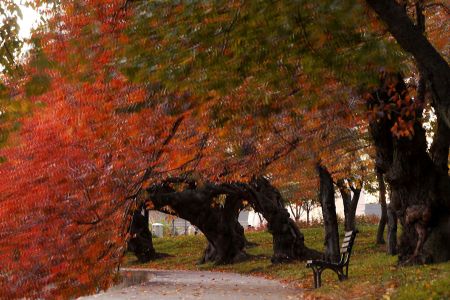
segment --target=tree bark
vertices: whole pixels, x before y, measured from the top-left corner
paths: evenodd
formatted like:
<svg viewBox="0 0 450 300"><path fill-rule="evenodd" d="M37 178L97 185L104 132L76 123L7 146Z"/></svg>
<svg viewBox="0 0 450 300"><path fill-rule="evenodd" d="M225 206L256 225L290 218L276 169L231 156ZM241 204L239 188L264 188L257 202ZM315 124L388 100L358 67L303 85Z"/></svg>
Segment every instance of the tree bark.
<svg viewBox="0 0 450 300"><path fill-rule="evenodd" d="M333 183L331 175L325 167L317 163L317 171L319 175L320 186L319 195L321 205L322 209L323 219L325 231L325 240L324 242L325 248L324 259L335 262L339 260L339 241L338 226L336 212L334 193Z"/></svg>
<svg viewBox="0 0 450 300"><path fill-rule="evenodd" d="M164 211L167 205L179 216L189 221L200 229L205 235L208 240L208 246L200 263L211 261L218 263L230 263L242 260L245 256L244 248L245 242L244 230L237 220L239 212L242 208L242 200L247 200L251 206L267 220L269 232L273 234L273 244L274 254L271 260L276 263L297 259L303 260L321 258L320 253L305 246L303 234L299 230L294 222L290 217L280 193L265 178L258 178L249 183L207 184L203 187L177 192L167 188L154 188L150 193L150 199L155 209ZM220 195L227 195L224 205L214 205L214 199Z"/></svg>
<svg viewBox="0 0 450 300"><path fill-rule="evenodd" d="M370 131L374 140L377 151L377 165L385 174L391 189L390 206L395 212L403 228L398 248L400 263L405 264L446 261L450 259L450 248L447 242L450 238L450 180L448 174L441 171L439 167L435 166L427 151L427 144L424 130L420 120L420 112L418 109L416 118L407 120L413 122L414 133L410 136L398 138L392 136L391 129L397 119L395 115L389 118L386 114L376 120L370 120ZM381 88L375 92L372 99L369 103L369 108L377 106L384 107L392 102L392 90L390 91L389 85L394 86L396 95L403 97L406 92L406 86L401 77L397 76L396 80L392 77L385 77Z"/></svg>
<svg viewBox="0 0 450 300"><path fill-rule="evenodd" d="M343 201L344 215L344 226L346 231L351 230L350 228L349 230L349 224L351 200L351 191L346 185L345 180L341 179L337 181L337 186L341 195L342 201Z"/></svg>
<svg viewBox="0 0 450 300"><path fill-rule="evenodd" d="M387 221L387 214L386 193L386 189L382 171L378 169L377 170L376 174L379 188L379 201L381 208L381 215L378 227L377 233L376 244L385 244L384 235L385 228Z"/></svg>
<svg viewBox="0 0 450 300"><path fill-rule="evenodd" d="M207 184L205 187L197 189L189 189L179 192L177 192L166 187L150 190L150 200L156 209L162 211L167 212L167 205L174 211L177 216L187 220L201 230L209 242L202 258L199 263L213 262L217 264L223 264L241 261L247 257L244 249L246 242L244 234L244 230L237 220L239 212L242 207L242 200L227 196L223 206L214 201L217 197L223 193L213 185Z"/></svg>
<svg viewBox="0 0 450 300"><path fill-rule="evenodd" d="M287 210L284 205L284 201L279 191L271 185L269 181L263 177L259 177L243 188L247 191L246 198L256 211L262 214L268 223L268 230L273 236L273 249L274 253L272 259L272 263L280 263L290 261L296 259L303 260L320 258L322 256L320 252L314 250L307 247L304 243L304 237L298 228L295 222L291 219Z"/></svg>
<svg viewBox="0 0 450 300"><path fill-rule="evenodd" d="M133 217L130 230L131 238L128 243L128 250L134 253L138 259L139 262L144 263L149 261L154 258L155 258L156 254L152 242L152 235L149 229L149 215L147 210L140 208L133 213Z"/></svg>
<svg viewBox="0 0 450 300"><path fill-rule="evenodd" d="M388 222L387 237L387 253L391 255L397 255L397 216L394 210L390 205L387 208L387 218Z"/></svg>
<svg viewBox="0 0 450 300"><path fill-rule="evenodd" d="M353 193L352 199L350 207L350 212L348 221L346 225L346 231L355 230L356 228L356 212L361 193L361 188L351 188L351 189Z"/></svg>
<svg viewBox="0 0 450 300"><path fill-rule="evenodd" d="M242 261L247 258L247 255L243 249L250 244L245 237L244 233L244 229L241 224L237 220L242 207L242 203L239 198L232 199L233 196L227 196L225 202L224 206L221 210L221 216L223 221L217 224L219 228L231 224L232 228L231 227L232 236L231 241L237 245L239 250L237 255L233 255L232 259L221 259L227 256L226 250L230 248L227 236L221 237L217 237L208 239L208 245L205 251L202 259L199 263L205 263L211 261L219 264L232 262L231 263ZM227 231L225 227L220 231Z"/></svg>
<svg viewBox="0 0 450 300"><path fill-rule="evenodd" d="M421 26L416 26L411 20L404 9L394 0L365 0L384 22L387 26L389 31L404 50L411 53L418 64L425 72L432 85L432 89L437 97L435 107L438 115L442 117L443 124L450 129L450 67L446 61L423 34Z"/></svg>

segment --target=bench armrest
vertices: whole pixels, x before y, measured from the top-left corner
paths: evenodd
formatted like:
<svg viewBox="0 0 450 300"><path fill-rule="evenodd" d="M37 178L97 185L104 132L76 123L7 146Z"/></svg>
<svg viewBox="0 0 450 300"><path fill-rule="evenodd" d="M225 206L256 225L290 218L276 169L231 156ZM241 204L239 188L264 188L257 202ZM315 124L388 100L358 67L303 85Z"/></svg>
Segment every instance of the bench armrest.
<svg viewBox="0 0 450 300"><path fill-rule="evenodd" d="M319 260L308 260L306 266L306 267L310 267L314 265L323 264L321 263L326 263L325 261Z"/></svg>

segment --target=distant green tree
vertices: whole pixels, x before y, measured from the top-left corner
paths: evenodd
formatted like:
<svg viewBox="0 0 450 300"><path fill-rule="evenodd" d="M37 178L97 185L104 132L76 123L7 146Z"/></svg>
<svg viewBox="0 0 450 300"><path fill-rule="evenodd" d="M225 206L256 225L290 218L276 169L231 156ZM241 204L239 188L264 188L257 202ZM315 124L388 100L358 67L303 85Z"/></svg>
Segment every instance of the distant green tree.
<svg viewBox="0 0 450 300"><path fill-rule="evenodd" d="M16 1L10 0L5 0L0 2L0 67L3 73L10 73L18 68L17 57L22 47L23 43L19 36L20 25L19 23L22 18L22 13L19 6Z"/></svg>
<svg viewBox="0 0 450 300"><path fill-rule="evenodd" d="M22 13L17 3L12 0L5 0L0 2L0 146L5 143L10 131L15 127L8 122L17 115L15 114L21 109L17 106L11 104L11 91L8 85L9 77L12 76L20 70L20 67L17 61L18 56L22 47L23 43L19 36L19 32L20 28L19 23L22 17ZM0 158L1 162L4 158Z"/></svg>

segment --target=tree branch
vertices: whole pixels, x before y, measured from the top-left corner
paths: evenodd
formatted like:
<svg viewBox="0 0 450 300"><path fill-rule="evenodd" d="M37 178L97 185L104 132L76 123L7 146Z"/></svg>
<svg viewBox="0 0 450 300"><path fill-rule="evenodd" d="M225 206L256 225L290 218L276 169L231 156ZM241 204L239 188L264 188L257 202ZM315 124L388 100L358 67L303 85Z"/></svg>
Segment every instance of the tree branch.
<svg viewBox="0 0 450 300"><path fill-rule="evenodd" d="M380 18L387 26L389 31L394 37L402 48L406 51L412 54L419 66L423 67L437 95L437 112L442 116L445 121L446 126L450 127L450 68L448 64L445 60L422 33L419 27L414 24L400 5L394 0L366 0L367 4L377 13Z"/></svg>

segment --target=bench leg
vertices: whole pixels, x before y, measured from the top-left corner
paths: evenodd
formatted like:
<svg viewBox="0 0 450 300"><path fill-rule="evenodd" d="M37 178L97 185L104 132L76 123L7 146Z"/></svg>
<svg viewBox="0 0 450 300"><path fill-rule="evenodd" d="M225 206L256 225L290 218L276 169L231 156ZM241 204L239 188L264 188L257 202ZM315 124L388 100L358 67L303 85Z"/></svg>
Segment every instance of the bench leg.
<svg viewBox="0 0 450 300"><path fill-rule="evenodd" d="M335 272L338 276L339 281L343 281L343 280L347 279L347 277L343 270L344 269L334 269Z"/></svg>
<svg viewBox="0 0 450 300"><path fill-rule="evenodd" d="M319 269L317 273L317 281L318 283L316 288L322 287L321 286L321 276L323 269Z"/></svg>
<svg viewBox="0 0 450 300"><path fill-rule="evenodd" d="M315 266L311 266L312 271L313 269L314 284L314 288L317 288L321 286L321 280L320 276L321 272L320 268L319 268Z"/></svg>
<svg viewBox="0 0 450 300"><path fill-rule="evenodd" d="M316 270L314 268L313 272L314 270L314 288L318 288L318 279Z"/></svg>

